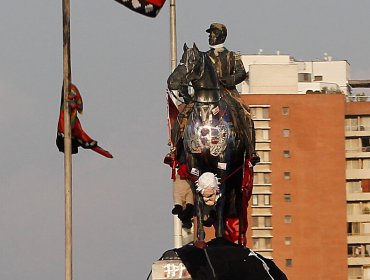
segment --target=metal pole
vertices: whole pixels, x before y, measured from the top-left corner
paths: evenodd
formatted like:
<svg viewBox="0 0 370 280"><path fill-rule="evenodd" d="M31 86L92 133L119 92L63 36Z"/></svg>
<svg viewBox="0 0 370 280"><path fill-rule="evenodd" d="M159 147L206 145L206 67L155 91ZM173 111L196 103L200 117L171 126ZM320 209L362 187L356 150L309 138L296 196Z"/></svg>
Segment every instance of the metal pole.
<svg viewBox="0 0 370 280"><path fill-rule="evenodd" d="M64 99L64 168L65 190L65 280L72 280L72 155L71 130L70 111L68 105L68 95L70 91L71 83L71 70L70 47L70 0L62 0L63 16L63 85L64 93L63 91Z"/></svg>
<svg viewBox="0 0 370 280"><path fill-rule="evenodd" d="M171 0L170 3L170 32L171 52L171 72L176 68L177 64L177 43L176 24L176 5L175 0Z"/></svg>
<svg viewBox="0 0 370 280"><path fill-rule="evenodd" d="M177 64L177 47L176 26L176 5L175 0L170 0L170 39L171 61L171 72L176 68ZM174 215L173 221L174 229L173 227L174 235L174 247L179 249L182 245L182 226L181 222L176 215L175 217ZM174 181L173 183L174 187L176 187Z"/></svg>

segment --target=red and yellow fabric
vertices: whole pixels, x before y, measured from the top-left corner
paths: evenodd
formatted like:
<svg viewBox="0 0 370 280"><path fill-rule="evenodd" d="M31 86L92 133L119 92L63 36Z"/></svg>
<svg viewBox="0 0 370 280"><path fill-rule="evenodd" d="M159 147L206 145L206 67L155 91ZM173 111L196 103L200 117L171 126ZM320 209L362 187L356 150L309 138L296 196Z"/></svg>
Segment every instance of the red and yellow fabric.
<svg viewBox="0 0 370 280"><path fill-rule="evenodd" d="M77 113L82 114L83 110L83 103L81 95L78 89L75 85L71 84L71 88L70 93L68 96L68 103L70 110L71 127L72 147L72 154L78 153L78 146L86 149L90 149L108 158L114 158L111 154L97 145L97 141L93 140L83 129L79 119L78 118ZM57 135L56 143L59 151L64 153L64 128L65 130L64 121L64 95L62 90L60 113L58 122Z"/></svg>

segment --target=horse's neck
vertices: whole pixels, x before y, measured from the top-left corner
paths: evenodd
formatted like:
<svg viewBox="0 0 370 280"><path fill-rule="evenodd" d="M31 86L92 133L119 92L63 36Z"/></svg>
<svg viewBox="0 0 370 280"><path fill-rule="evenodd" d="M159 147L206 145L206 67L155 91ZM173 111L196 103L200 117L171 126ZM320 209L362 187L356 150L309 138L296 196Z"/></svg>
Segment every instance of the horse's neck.
<svg viewBox="0 0 370 280"><path fill-rule="evenodd" d="M220 99L220 92L219 85L216 72L208 56L204 52L203 56L204 62L204 68L203 73L199 79L193 82L194 92L194 100L200 102L218 102Z"/></svg>

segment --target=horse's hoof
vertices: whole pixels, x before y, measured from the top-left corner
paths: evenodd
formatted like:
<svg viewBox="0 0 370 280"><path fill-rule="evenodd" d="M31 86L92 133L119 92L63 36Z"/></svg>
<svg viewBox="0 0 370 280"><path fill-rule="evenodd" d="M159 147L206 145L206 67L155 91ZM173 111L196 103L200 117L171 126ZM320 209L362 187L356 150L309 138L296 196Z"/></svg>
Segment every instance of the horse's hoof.
<svg viewBox="0 0 370 280"><path fill-rule="evenodd" d="M182 221L182 227L186 229L191 229L192 227L192 221L190 220L185 220L187 221Z"/></svg>
<svg viewBox="0 0 370 280"><path fill-rule="evenodd" d="M205 241L196 240L195 242L194 240L194 244L197 248L201 249L203 249L207 246L205 242Z"/></svg>

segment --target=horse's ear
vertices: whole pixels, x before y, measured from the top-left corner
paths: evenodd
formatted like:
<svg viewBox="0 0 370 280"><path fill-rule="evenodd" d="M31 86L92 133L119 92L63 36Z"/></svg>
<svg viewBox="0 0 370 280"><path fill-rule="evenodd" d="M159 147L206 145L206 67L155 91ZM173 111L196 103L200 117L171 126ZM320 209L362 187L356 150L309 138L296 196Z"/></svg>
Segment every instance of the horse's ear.
<svg viewBox="0 0 370 280"><path fill-rule="evenodd" d="M186 43L185 42L183 47L184 53L188 48L188 47Z"/></svg>
<svg viewBox="0 0 370 280"><path fill-rule="evenodd" d="M193 43L193 47L198 53L199 51L199 50L195 43Z"/></svg>

